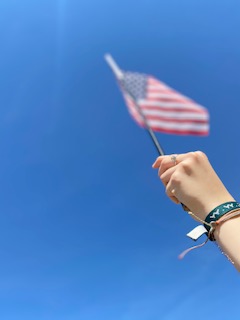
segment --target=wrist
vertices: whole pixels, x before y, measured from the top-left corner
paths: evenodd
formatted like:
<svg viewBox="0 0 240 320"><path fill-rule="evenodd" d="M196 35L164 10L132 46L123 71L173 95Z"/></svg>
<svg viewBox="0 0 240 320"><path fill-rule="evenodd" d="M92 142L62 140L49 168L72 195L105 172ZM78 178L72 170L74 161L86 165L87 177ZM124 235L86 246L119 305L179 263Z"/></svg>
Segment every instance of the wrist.
<svg viewBox="0 0 240 320"><path fill-rule="evenodd" d="M233 202L236 200L229 194L224 194L226 195L219 196L213 199L213 198L208 200L204 203L202 204L198 204L198 206L192 210L192 211L196 216L202 220L205 220L209 213L217 207L224 203L229 202Z"/></svg>

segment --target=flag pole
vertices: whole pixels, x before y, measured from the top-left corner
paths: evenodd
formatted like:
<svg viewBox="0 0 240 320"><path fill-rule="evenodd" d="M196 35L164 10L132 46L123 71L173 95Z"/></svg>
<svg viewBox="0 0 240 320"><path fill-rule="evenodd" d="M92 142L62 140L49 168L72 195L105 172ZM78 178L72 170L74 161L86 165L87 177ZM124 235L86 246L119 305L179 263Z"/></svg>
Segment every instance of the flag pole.
<svg viewBox="0 0 240 320"><path fill-rule="evenodd" d="M124 76L123 72L122 71L114 60L110 54L106 54L104 57L109 66L112 70L116 77L120 82L124 89L128 94L134 101L139 114L141 114L140 115L148 133L151 139L154 144L159 155L161 156L165 154L162 147L161 146L158 141L156 136L153 131L148 124L147 120L140 107L135 97L134 96L124 84L123 80Z"/></svg>
<svg viewBox="0 0 240 320"><path fill-rule="evenodd" d="M165 155L165 154L161 146L158 141L156 136L153 131L148 124L147 120L140 107L136 99L132 93L126 87L123 82L124 74L112 57L110 54L105 54L105 59L108 64L112 70L116 77L120 82L124 89L134 101L138 111L149 134L154 144L159 155L161 156ZM181 204L184 211L190 212L189 208L187 207L182 203Z"/></svg>

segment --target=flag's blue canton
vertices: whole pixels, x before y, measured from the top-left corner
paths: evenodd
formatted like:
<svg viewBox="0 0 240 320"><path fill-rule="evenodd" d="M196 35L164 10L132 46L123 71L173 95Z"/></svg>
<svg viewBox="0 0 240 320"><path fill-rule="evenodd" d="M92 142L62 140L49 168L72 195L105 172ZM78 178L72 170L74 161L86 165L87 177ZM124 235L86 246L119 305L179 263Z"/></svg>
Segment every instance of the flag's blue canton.
<svg viewBox="0 0 240 320"><path fill-rule="evenodd" d="M123 81L123 85L125 90L132 95L135 100L144 99L146 95L147 85L147 76L143 74L130 72L125 72L124 75Z"/></svg>

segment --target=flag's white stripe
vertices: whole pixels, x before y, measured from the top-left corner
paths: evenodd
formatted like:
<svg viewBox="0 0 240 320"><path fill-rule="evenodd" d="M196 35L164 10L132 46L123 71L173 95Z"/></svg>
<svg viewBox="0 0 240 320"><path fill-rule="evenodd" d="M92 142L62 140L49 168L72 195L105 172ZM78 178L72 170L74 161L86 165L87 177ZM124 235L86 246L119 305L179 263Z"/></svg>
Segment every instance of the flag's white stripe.
<svg viewBox="0 0 240 320"><path fill-rule="evenodd" d="M166 93L152 92L148 92L147 97L150 98L165 98L174 99L172 100L177 99L184 100L188 102L191 101L189 98L185 97L180 94L176 93Z"/></svg>
<svg viewBox="0 0 240 320"><path fill-rule="evenodd" d="M148 77L148 84L151 85L155 85L153 86L158 85L164 85L162 86L168 87L166 84L152 77Z"/></svg>
<svg viewBox="0 0 240 320"><path fill-rule="evenodd" d="M151 91L155 91L160 90L158 91L165 90L172 90L171 88L163 84L159 83L160 84L149 84L147 87L148 90Z"/></svg>
<svg viewBox="0 0 240 320"><path fill-rule="evenodd" d="M170 120L175 119L191 121L197 120L208 121L209 117L208 113L206 112L207 113L202 112L202 113L191 112L191 110L185 110L180 112L176 111L172 111L153 109L144 109L144 107L140 106L143 113L147 118L147 116L158 117L162 117L166 118ZM135 113L139 113L136 109L135 104L131 99L127 99L127 103L128 107L132 109Z"/></svg>
<svg viewBox="0 0 240 320"><path fill-rule="evenodd" d="M177 119L196 120L208 120L208 115L206 114L197 113L185 112L180 112L182 113L177 112L163 111L158 110L142 109L143 114L147 116L156 116L163 117L171 119Z"/></svg>
<svg viewBox="0 0 240 320"><path fill-rule="evenodd" d="M168 102L152 101L141 99L139 99L138 102L139 105L147 106L151 107L163 107L167 108L167 107L171 108L188 109L192 109L204 111L206 110L205 108L195 103L188 102L184 103L178 102Z"/></svg>
<svg viewBox="0 0 240 320"><path fill-rule="evenodd" d="M170 123L175 124L175 127L180 126L183 124L184 124L192 125L193 127L196 125L200 125L205 126L203 125L208 125L208 123L207 119L195 119L192 117L186 117L186 116L182 118L175 115L174 116L170 118L169 115L166 118L165 114L162 116L158 114L156 117L162 117L163 119L156 119L152 118L153 116L150 118L149 119L150 115L144 113L145 118L146 116L147 121L150 126L154 126L150 123L155 122L166 123ZM128 107L130 113L138 122L142 123L143 121L142 117L138 114L138 112L135 107L136 106L130 105ZM193 121L198 121L201 120L205 122L203 123L197 123ZM164 117L165 118L167 119L165 121ZM181 121L182 119L182 123Z"/></svg>
<svg viewBox="0 0 240 320"><path fill-rule="evenodd" d="M177 123L172 122L168 122L157 120L149 120L148 118L148 125L151 127L162 129L168 129L181 131L188 131L186 130L193 131L197 131L199 132L204 131L208 131L210 125L206 124L187 123L183 123L175 122Z"/></svg>
<svg viewBox="0 0 240 320"><path fill-rule="evenodd" d="M170 99L173 96L177 95L177 96L182 98L183 99L190 100L191 102L191 99L183 94L171 88L166 85L162 84L157 84L159 85L148 85L147 89L148 95L150 94L154 95L155 93L157 98L158 96L156 95L161 94L161 95L168 94L169 96ZM168 93L164 93L165 90Z"/></svg>
<svg viewBox="0 0 240 320"><path fill-rule="evenodd" d="M188 123L184 123L174 122L174 120L171 120L171 122L167 122L163 120L159 120L149 119L147 117L147 122L150 127L154 128L158 128L164 130L164 129L168 130L183 131L183 132L188 131L203 132L207 132L209 129L209 124ZM129 107L129 109L130 113L133 117L139 124L143 124L143 121L141 117L134 110L133 108L131 111Z"/></svg>
<svg viewBox="0 0 240 320"><path fill-rule="evenodd" d="M174 89L172 88L165 83L158 80L152 77L151 76L148 80L148 87L147 85L148 90L164 90L176 92L179 93Z"/></svg>
<svg viewBox="0 0 240 320"><path fill-rule="evenodd" d="M150 127L153 128L161 130L166 130L176 132L184 132L182 133L191 132L196 132L201 133L208 132L209 128L209 123L205 124L187 123L183 123L175 122L172 118L170 122L169 122L162 120L158 120L150 119L146 117L147 122ZM141 118L133 105L132 105L128 108L130 113L133 117L138 123L139 125L143 125L143 121L142 118Z"/></svg>

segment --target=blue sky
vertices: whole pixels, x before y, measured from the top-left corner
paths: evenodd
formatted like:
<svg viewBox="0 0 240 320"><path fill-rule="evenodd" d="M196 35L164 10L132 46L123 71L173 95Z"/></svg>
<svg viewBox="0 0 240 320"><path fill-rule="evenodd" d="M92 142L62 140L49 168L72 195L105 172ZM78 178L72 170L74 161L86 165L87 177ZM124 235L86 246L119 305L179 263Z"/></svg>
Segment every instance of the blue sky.
<svg viewBox="0 0 240 320"><path fill-rule="evenodd" d="M240 184L238 134L239 119L240 27L240 3L232 0L202 1L193 0L103 1L53 0L29 1L3 0L0 4L0 37L1 41L0 62L0 217L0 318L4 320L158 320L215 318L221 320L238 317L239 281L237 273L212 243L190 254L182 261L177 260L178 254L193 244L184 236L195 224L180 208L168 200L156 173L151 166L157 155L148 135L131 120L110 70L102 57L109 51L123 69L151 74L207 107L211 116L211 134L206 138L157 134L159 140L167 153L178 153L197 150L202 150L207 153L216 170L232 194L239 200Z"/></svg>

